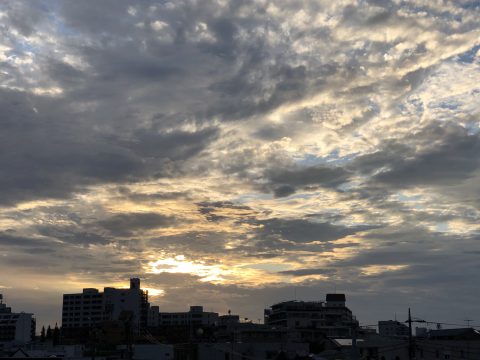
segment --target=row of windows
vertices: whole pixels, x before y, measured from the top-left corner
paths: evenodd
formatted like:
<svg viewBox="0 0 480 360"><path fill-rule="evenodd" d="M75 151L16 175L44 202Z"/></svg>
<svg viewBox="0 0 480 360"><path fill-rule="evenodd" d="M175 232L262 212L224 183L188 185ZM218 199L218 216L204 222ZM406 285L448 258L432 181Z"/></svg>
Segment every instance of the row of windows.
<svg viewBox="0 0 480 360"><path fill-rule="evenodd" d="M65 311L61 314L64 316L84 315L98 315L103 313L103 311L90 311L92 312L85 311L79 312L81 311L72 312L74 311Z"/></svg>
<svg viewBox="0 0 480 360"><path fill-rule="evenodd" d="M159 317L163 319L178 318L183 318L181 319L190 318L194 318L199 319L197 318L202 318L202 314L188 314L190 313L182 314L164 314L160 313L159 316Z"/></svg>
<svg viewBox="0 0 480 360"><path fill-rule="evenodd" d="M99 294L101 293L97 294L73 294L75 295L64 294L63 297L65 299L81 299L82 297L85 298L98 298L103 296L103 294Z"/></svg>
<svg viewBox="0 0 480 360"><path fill-rule="evenodd" d="M94 317L90 318L68 318L62 319L62 323L83 322L89 323L94 322L101 321L102 319L102 317Z"/></svg>
<svg viewBox="0 0 480 360"><path fill-rule="evenodd" d="M102 309L102 306L100 305L92 305L94 306L75 307L71 307L65 306L63 307L63 311L70 311L79 310L84 309L82 310L98 309Z"/></svg>
<svg viewBox="0 0 480 360"><path fill-rule="evenodd" d="M96 299L98 300L93 299L93 300L88 299L84 299L82 300L65 300L64 299L63 304L91 304L89 303L96 304L100 304L104 301L101 299Z"/></svg>

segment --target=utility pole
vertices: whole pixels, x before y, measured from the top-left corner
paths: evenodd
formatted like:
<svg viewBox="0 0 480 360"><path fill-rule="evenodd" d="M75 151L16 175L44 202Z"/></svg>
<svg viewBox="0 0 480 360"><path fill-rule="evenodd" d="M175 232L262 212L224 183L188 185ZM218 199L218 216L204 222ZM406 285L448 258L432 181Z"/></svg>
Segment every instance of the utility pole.
<svg viewBox="0 0 480 360"><path fill-rule="evenodd" d="M409 333L409 344L408 348L409 360L413 360L415 357L415 353L412 335L412 324L411 311L409 307L408 311L408 315Z"/></svg>
<svg viewBox="0 0 480 360"><path fill-rule="evenodd" d="M466 358L467 360L470 359L470 340L467 340L467 351ZM465 319L464 321L467 323L467 327L470 328L470 322L474 321L471 319Z"/></svg>

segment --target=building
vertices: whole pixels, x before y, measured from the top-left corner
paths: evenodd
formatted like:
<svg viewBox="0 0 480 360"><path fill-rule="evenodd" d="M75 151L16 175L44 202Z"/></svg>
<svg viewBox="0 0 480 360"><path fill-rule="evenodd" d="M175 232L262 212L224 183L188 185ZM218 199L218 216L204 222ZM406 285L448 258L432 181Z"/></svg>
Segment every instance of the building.
<svg viewBox="0 0 480 360"><path fill-rule="evenodd" d="M158 327L159 321L159 307L157 306L150 306L150 307L148 311L147 324L149 328L156 327Z"/></svg>
<svg viewBox="0 0 480 360"><path fill-rule="evenodd" d="M329 346L327 349L319 354L321 358L328 359L354 359L377 360L408 360L408 340L399 338L383 337L377 334L370 334L362 338L358 338L354 340L350 338L330 339L333 346L333 348Z"/></svg>
<svg viewBox="0 0 480 360"><path fill-rule="evenodd" d="M307 336L306 332L320 333L326 336L333 337L347 337L351 336L353 329L358 328L359 324L349 308L345 306L346 299L344 294L326 294L326 302L306 301L289 301L278 303L265 310L265 323L272 326L281 327L292 329L303 330Z"/></svg>
<svg viewBox="0 0 480 360"><path fill-rule="evenodd" d="M160 312L158 307L152 307L149 313L149 323L160 327L177 326L191 326L195 327L202 326L213 326L218 324L219 318L218 313L212 312L206 312L203 310L203 306L190 306L190 310L187 312Z"/></svg>
<svg viewBox="0 0 480 360"><path fill-rule="evenodd" d="M148 291L145 291L140 288L140 279L133 277L130 281L130 288L119 288L106 287L103 292L93 288L86 288L80 293L63 295L62 324L62 331L67 337L82 333L84 336L92 328L104 322L121 320L125 321L134 333L138 333L141 329L146 328L149 308L148 297Z"/></svg>
<svg viewBox="0 0 480 360"><path fill-rule="evenodd" d="M415 349L417 358L427 360L435 360L440 359L444 360L465 359L473 360L474 359L480 359L480 331L473 328L455 328L453 329L429 330L426 338L417 338L415 342Z"/></svg>
<svg viewBox="0 0 480 360"><path fill-rule="evenodd" d="M12 312L11 308L6 306L3 302L3 295L0 293L0 350L8 348L12 346L24 345L29 343L35 338L36 322L33 314L21 312L19 313Z"/></svg>
<svg viewBox="0 0 480 360"><path fill-rule="evenodd" d="M386 321L379 321L378 323L379 335L383 336L394 337L408 337L409 335L409 327L403 323L400 322L395 320L390 320Z"/></svg>

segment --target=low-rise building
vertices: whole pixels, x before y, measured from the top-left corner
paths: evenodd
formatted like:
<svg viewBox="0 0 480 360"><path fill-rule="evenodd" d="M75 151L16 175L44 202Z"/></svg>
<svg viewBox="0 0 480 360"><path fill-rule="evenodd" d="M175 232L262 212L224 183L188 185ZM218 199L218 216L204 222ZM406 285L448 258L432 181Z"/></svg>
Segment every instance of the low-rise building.
<svg viewBox="0 0 480 360"><path fill-rule="evenodd" d="M440 359L444 360L465 359L473 360L474 359L480 359L480 331L473 328L457 328L454 329L430 330L425 338L417 338L415 341L415 349L417 358L427 360L436 360Z"/></svg>
<svg viewBox="0 0 480 360"><path fill-rule="evenodd" d="M23 313L25 312L16 313L3 302L3 295L0 293L0 350L13 346L24 345L30 343L34 339L35 335L36 322L33 313Z"/></svg>
<svg viewBox="0 0 480 360"><path fill-rule="evenodd" d="M409 335L409 327L403 323L400 322L395 320L390 320L386 321L379 321L378 323L379 335L383 336L394 337L408 337Z"/></svg>
<svg viewBox="0 0 480 360"><path fill-rule="evenodd" d="M345 306L346 299L344 294L327 294L326 298L326 302L318 301L288 301L275 304L264 311L265 319L265 323L272 326L283 327L290 329L301 329L311 332L320 332L325 335L331 337L348 337L352 335L352 330L358 328L359 324L349 308Z"/></svg>
<svg viewBox="0 0 480 360"><path fill-rule="evenodd" d="M195 327L200 326L212 326L217 324L219 319L218 313L214 312L206 312L203 310L203 306L191 306L188 312L160 312L158 307L152 307L149 314L150 322L153 326L165 327L172 326L191 326Z"/></svg>

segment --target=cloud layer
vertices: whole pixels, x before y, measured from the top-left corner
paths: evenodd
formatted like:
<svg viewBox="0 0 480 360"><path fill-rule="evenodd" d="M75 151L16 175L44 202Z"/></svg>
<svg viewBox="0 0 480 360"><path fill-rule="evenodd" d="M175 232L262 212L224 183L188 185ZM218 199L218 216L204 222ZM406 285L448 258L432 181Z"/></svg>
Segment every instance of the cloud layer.
<svg viewBox="0 0 480 360"><path fill-rule="evenodd" d="M437 321L457 322L480 315L475 299L480 295L473 286L479 274L480 158L479 103L480 89L480 3L469 1L262 1L102 1L4 1L0 6L0 264L0 289L26 311L38 311L40 323L58 321L60 293L95 286L124 285L130 275L141 276L148 288L158 290L155 300L164 310L185 309L191 300L221 312L230 308L253 319L261 316L263 305L292 297L294 286L300 297L317 300L333 289L345 291L350 305L363 323L371 323L412 306L420 316ZM459 308L451 309L447 297L455 292ZM369 304L379 298L385 299L372 310Z"/></svg>

